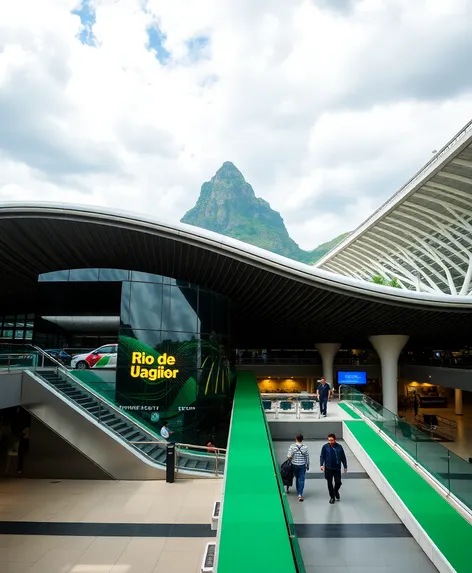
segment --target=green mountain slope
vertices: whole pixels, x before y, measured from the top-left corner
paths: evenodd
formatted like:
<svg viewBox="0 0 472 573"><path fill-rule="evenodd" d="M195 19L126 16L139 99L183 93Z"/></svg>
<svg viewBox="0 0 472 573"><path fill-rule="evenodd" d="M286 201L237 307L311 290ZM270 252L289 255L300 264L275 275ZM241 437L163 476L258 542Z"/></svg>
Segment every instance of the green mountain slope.
<svg viewBox="0 0 472 573"><path fill-rule="evenodd" d="M347 236L348 232L319 246L312 251L303 251L290 236L280 214L272 209L267 201L261 198L257 198L251 185L246 182L241 172L230 162L225 162L210 181L203 184L200 195L195 206L186 213L181 222L207 229L245 242L284 256L306 263L314 263Z"/></svg>

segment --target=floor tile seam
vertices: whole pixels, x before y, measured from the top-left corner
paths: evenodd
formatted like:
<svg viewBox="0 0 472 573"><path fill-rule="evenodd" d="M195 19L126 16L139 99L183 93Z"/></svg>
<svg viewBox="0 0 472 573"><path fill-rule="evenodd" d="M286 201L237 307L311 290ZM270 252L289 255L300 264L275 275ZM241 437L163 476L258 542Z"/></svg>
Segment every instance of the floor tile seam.
<svg viewBox="0 0 472 573"><path fill-rule="evenodd" d="M216 533L210 529L210 524L180 523L129 523L51 522L20 522L2 521L0 525L0 534L7 535L50 536L85 537L138 537L147 538L151 537L162 538L191 538L196 539L204 537L214 537ZM24 523L23 527L17 526Z"/></svg>

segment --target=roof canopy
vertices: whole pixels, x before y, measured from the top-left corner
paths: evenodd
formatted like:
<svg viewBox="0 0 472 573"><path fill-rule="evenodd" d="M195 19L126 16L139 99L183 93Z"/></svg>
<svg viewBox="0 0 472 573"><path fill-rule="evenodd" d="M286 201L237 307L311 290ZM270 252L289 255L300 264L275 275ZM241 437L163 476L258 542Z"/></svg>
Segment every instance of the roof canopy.
<svg viewBox="0 0 472 573"><path fill-rule="evenodd" d="M403 288L419 290L424 292L471 295L472 283L472 122L469 122L457 136L452 140L419 172L345 240L318 262L316 267L337 273L370 281L373 275L379 275L387 279L397 278Z"/></svg>
<svg viewBox="0 0 472 573"><path fill-rule="evenodd" d="M155 273L201 285L229 297L233 303L232 346L281 347L313 347L314 342L337 341L361 344L371 334L407 333L419 340L449 341L453 336L467 341L472 325L472 301L471 297L447 296L440 293L418 293L374 285L305 265L211 232L183 224L169 224L125 212L62 204L35 203L0 204L0 303L6 313L14 305L20 308L36 289L38 274L58 270L77 268L121 268Z"/></svg>

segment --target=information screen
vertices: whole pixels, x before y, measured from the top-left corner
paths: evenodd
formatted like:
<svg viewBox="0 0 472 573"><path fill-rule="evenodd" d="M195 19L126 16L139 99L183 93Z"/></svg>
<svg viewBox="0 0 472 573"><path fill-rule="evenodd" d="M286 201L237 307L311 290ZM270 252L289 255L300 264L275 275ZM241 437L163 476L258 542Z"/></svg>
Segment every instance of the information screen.
<svg viewBox="0 0 472 573"><path fill-rule="evenodd" d="M367 372L363 371L350 372L342 371L338 371L338 385L344 384L349 385L367 385Z"/></svg>

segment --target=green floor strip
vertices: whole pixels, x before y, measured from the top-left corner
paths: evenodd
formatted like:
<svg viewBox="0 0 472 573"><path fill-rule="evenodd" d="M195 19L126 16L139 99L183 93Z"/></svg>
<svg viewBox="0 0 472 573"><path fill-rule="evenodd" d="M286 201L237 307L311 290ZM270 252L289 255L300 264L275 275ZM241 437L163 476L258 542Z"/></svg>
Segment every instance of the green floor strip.
<svg viewBox="0 0 472 573"><path fill-rule="evenodd" d="M254 375L249 372L240 372L235 393L231 431L227 459L223 510L221 518L217 573L239 573L247 571L269 571L273 573L295 573L294 559L288 535L277 479L275 474L270 446L268 440L259 392Z"/></svg>
<svg viewBox="0 0 472 573"><path fill-rule="evenodd" d="M338 404L341 409L342 409L354 419L359 420L361 420L362 419L360 415L355 412L351 407L344 403L341 402Z"/></svg>
<svg viewBox="0 0 472 573"><path fill-rule="evenodd" d="M430 485L379 436L368 424L351 421L345 421L346 425L390 484L400 498L440 551L458 573L470 573L472 569L471 559L472 537L472 526Z"/></svg>

